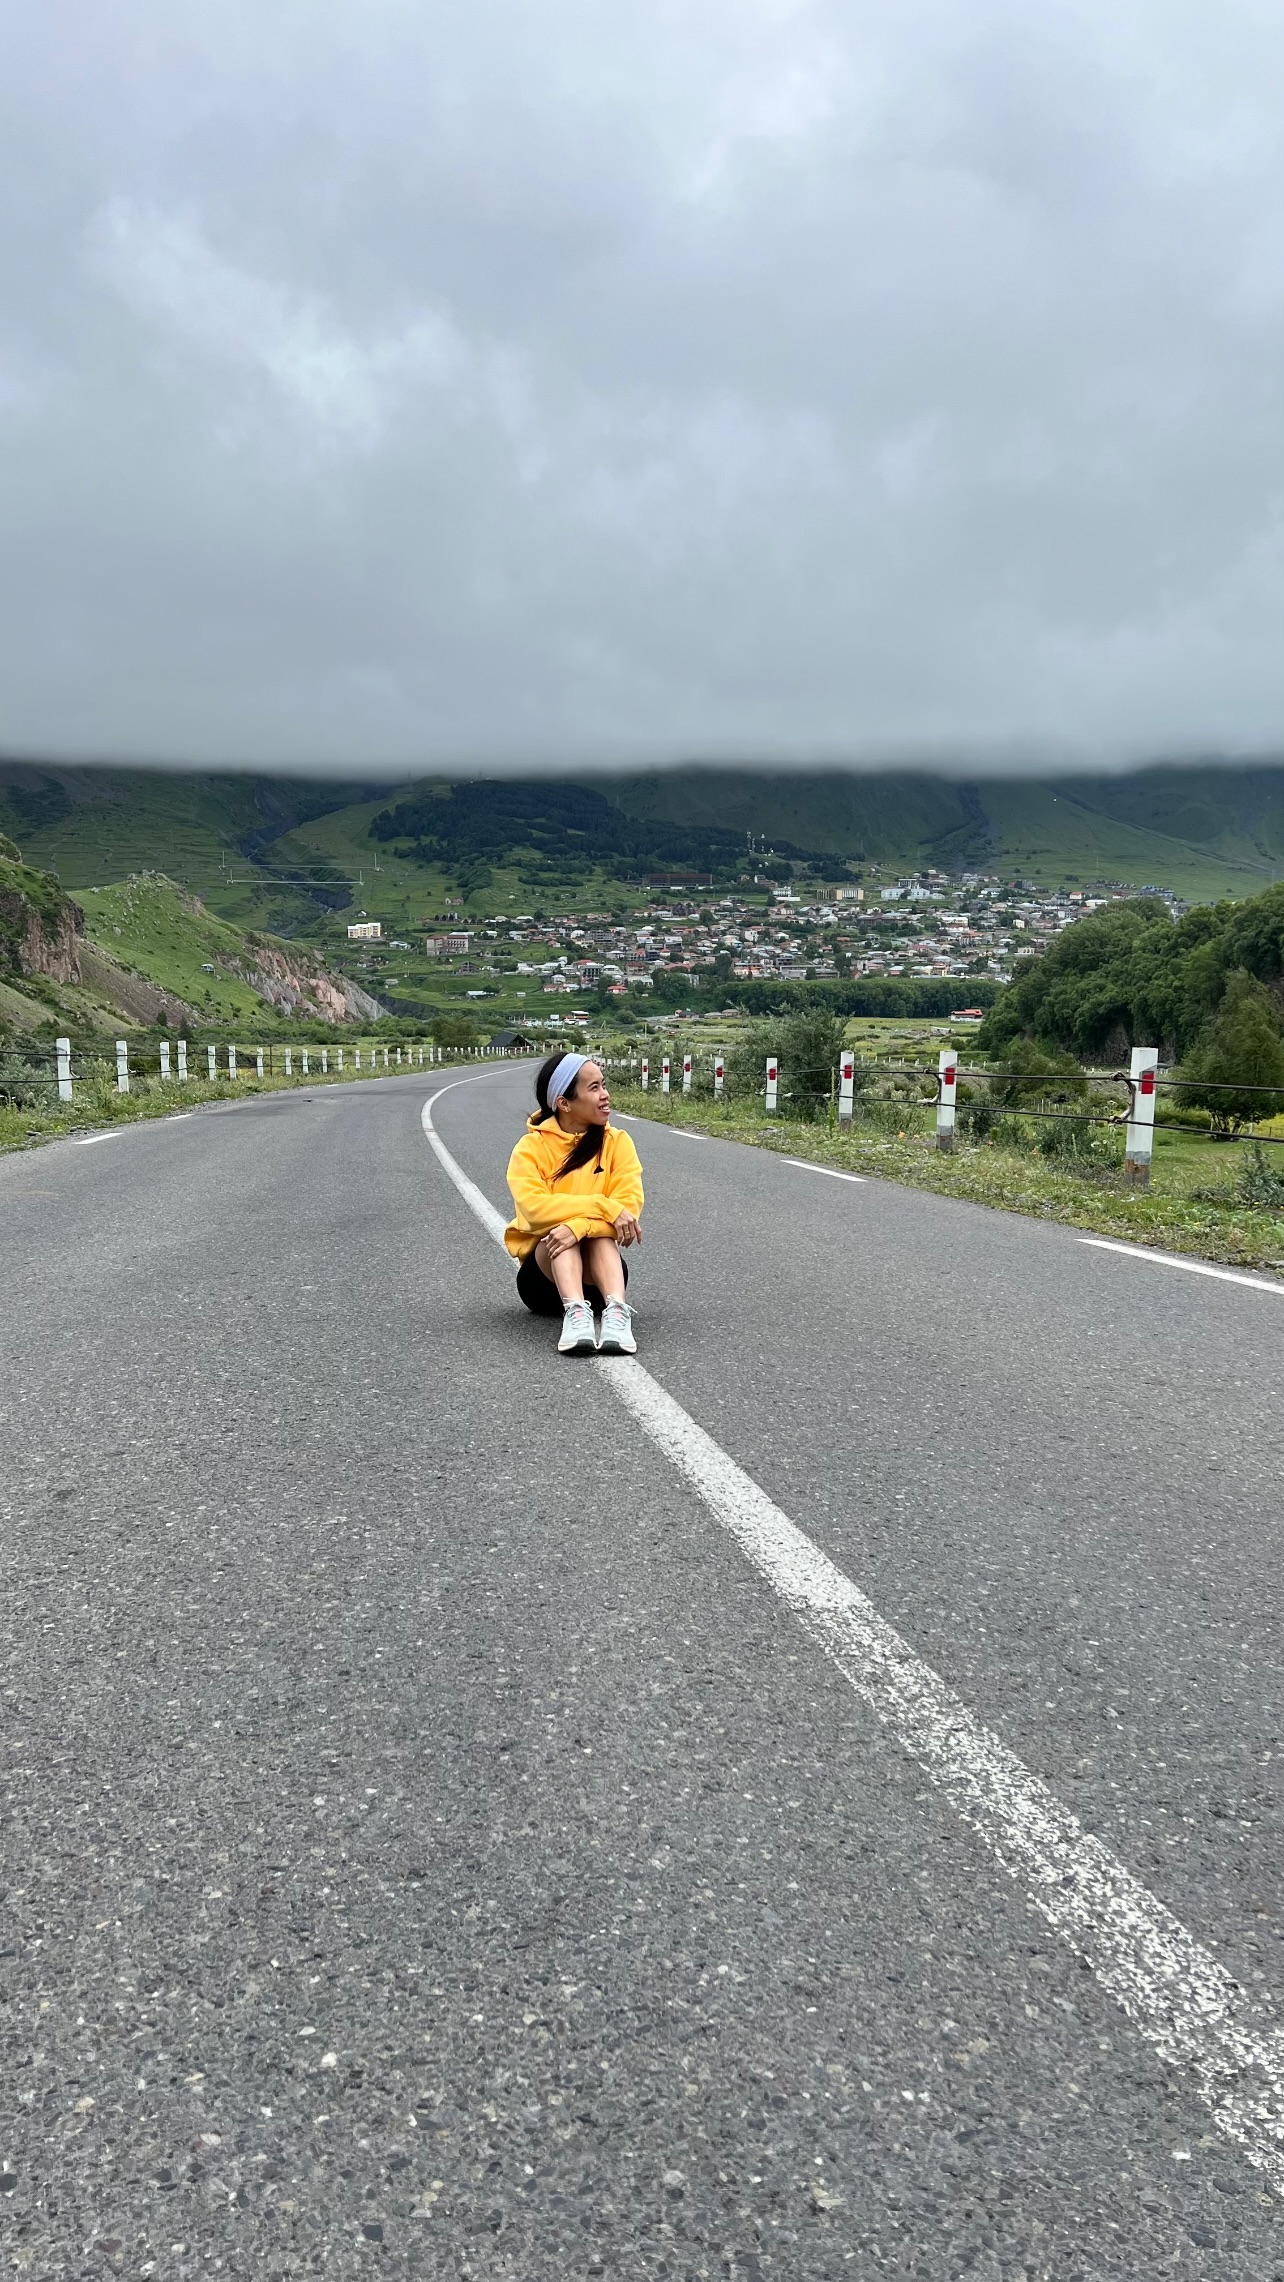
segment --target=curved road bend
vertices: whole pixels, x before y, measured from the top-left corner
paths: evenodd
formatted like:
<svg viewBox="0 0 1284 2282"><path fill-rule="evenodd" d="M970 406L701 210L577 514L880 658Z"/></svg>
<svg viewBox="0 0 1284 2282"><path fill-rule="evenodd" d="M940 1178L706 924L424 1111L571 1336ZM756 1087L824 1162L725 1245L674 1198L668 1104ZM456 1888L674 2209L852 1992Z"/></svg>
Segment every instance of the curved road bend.
<svg viewBox="0 0 1284 2282"><path fill-rule="evenodd" d="M1213 2120L1190 2070L1141 2033L792 1615L617 1396L608 1365L567 1366L513 1300L510 1268L423 1140L420 1078L271 1099L0 1160L0 1623L2 1630L0 2221L19 2274L277 2274L787 2278L1284 2276L1284 2207L1265 2170ZM637 1126L651 1200L634 1285L644 1368L827 1556L1255 2003L1281 1994L1279 1380L1284 1298L1091 1249L1071 1233L878 1183L838 1183L765 1154ZM495 1205L530 1075L509 1065L444 1091L433 1114L444 1147ZM1242 2087L1261 2149L1275 2121L1266 2080Z"/></svg>

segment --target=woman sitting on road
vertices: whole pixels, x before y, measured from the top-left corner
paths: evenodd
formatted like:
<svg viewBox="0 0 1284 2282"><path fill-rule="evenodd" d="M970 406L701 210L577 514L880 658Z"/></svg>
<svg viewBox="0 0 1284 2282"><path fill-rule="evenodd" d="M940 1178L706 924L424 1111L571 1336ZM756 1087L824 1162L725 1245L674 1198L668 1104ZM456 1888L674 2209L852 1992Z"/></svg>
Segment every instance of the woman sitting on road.
<svg viewBox="0 0 1284 2282"><path fill-rule="evenodd" d="M640 1164L631 1136L609 1126L610 1098L601 1067L582 1054L550 1056L536 1076L537 1109L509 1161L507 1178L517 1212L505 1232L505 1247L520 1263L516 1289L525 1306L536 1314L563 1316L558 1348L562 1354L634 1354L637 1349L626 1299L627 1269L621 1251L641 1241L640 1215L644 1201ZM601 1338L595 1338L594 1308L601 1310Z"/></svg>

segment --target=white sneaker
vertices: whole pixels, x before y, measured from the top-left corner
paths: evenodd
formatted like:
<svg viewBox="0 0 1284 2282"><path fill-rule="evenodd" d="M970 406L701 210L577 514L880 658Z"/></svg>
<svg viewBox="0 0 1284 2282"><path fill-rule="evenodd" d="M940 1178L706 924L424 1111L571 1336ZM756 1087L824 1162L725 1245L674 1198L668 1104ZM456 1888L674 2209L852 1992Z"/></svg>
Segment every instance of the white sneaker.
<svg viewBox="0 0 1284 2282"><path fill-rule="evenodd" d="M602 1316L598 1348L598 1352L605 1355L636 1354L637 1344L631 1328L631 1308L623 1300L611 1298L606 1301Z"/></svg>
<svg viewBox="0 0 1284 2282"><path fill-rule="evenodd" d="M558 1353L571 1355L590 1354L597 1352L592 1310L587 1301L582 1301L565 1303L562 1329L558 1344Z"/></svg>

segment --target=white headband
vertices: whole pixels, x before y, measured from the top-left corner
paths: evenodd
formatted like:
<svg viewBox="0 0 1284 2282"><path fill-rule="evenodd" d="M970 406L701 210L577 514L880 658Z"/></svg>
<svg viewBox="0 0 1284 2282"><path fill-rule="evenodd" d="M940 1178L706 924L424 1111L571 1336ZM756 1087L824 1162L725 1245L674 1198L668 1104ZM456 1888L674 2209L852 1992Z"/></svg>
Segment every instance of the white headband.
<svg viewBox="0 0 1284 2282"><path fill-rule="evenodd" d="M567 1053L559 1061L550 1078L547 1090L548 1110L554 1111L558 1101L566 1096L589 1057L581 1054Z"/></svg>

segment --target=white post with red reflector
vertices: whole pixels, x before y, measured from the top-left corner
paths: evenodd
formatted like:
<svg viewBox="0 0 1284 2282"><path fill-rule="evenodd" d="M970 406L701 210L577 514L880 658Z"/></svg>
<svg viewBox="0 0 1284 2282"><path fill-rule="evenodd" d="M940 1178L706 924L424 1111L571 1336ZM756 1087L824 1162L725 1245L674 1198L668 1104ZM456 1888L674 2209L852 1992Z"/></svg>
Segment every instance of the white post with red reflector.
<svg viewBox="0 0 1284 2282"><path fill-rule="evenodd" d="M766 1063L766 1078L765 1105L767 1114L773 1115L777 1112L778 1089L778 1059L774 1056L769 1056Z"/></svg>
<svg viewBox="0 0 1284 2282"><path fill-rule="evenodd" d="M937 1148L941 1153L949 1153L953 1150L956 1113L957 1054L955 1049L946 1047L940 1050L938 1066L939 1082L937 1113Z"/></svg>
<svg viewBox="0 0 1284 2282"><path fill-rule="evenodd" d="M689 1053L683 1056L682 1073L682 1090L684 1094L690 1094L692 1083L692 1057Z"/></svg>
<svg viewBox="0 0 1284 2282"><path fill-rule="evenodd" d="M1134 1047L1131 1056L1131 1101L1125 1139L1125 1179L1132 1184L1143 1188L1149 1184L1153 1146L1158 1049L1150 1047Z"/></svg>
<svg viewBox="0 0 1284 2282"><path fill-rule="evenodd" d="M649 1058L643 1057L640 1064L640 1088L645 1094L649 1089Z"/></svg>
<svg viewBox="0 0 1284 2282"><path fill-rule="evenodd" d="M853 1117L854 1085L854 1052L845 1048L840 1055L839 1075L838 1119L840 1125L850 1125Z"/></svg>
<svg viewBox="0 0 1284 2282"><path fill-rule="evenodd" d="M662 1058L661 1069L661 1090L664 1095L669 1094L671 1089L671 1059L667 1055Z"/></svg>
<svg viewBox="0 0 1284 2282"><path fill-rule="evenodd" d="M725 1086L725 1059L720 1053L715 1057L713 1082L715 1098L723 1098Z"/></svg>

